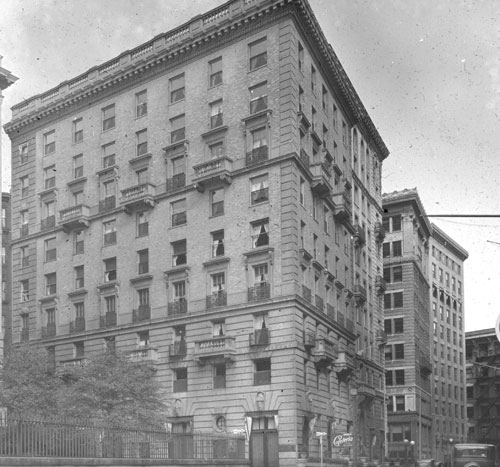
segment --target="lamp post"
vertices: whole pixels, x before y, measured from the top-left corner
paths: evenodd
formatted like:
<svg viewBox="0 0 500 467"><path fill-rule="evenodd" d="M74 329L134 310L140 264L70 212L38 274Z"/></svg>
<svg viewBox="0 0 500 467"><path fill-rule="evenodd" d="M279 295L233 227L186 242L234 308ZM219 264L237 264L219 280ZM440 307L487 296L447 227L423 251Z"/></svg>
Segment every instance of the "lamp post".
<svg viewBox="0 0 500 467"><path fill-rule="evenodd" d="M320 466L323 467L323 437L328 435L327 434L326 432L316 432L316 436L319 437L320 441Z"/></svg>
<svg viewBox="0 0 500 467"><path fill-rule="evenodd" d="M416 465L415 464L414 460L415 461L414 457L415 452L414 451L415 442L416 441L412 440L410 442L410 458L412 465Z"/></svg>
<svg viewBox="0 0 500 467"><path fill-rule="evenodd" d="M405 452L405 460L404 462L406 467L408 466L408 450L409 440L405 438L404 440Z"/></svg>
<svg viewBox="0 0 500 467"><path fill-rule="evenodd" d="M453 449L453 438L450 438L449 441L449 467L453 467L453 459L452 455Z"/></svg>

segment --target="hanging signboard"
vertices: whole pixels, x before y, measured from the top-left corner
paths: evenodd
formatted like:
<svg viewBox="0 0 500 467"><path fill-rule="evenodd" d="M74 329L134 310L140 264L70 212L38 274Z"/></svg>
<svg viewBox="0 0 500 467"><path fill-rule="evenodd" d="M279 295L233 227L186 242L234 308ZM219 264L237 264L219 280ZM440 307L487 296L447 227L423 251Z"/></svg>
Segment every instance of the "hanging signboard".
<svg viewBox="0 0 500 467"><path fill-rule="evenodd" d="M333 438L332 445L333 443L333 448L347 448L352 447L353 440L353 436L352 433L342 433L334 436Z"/></svg>

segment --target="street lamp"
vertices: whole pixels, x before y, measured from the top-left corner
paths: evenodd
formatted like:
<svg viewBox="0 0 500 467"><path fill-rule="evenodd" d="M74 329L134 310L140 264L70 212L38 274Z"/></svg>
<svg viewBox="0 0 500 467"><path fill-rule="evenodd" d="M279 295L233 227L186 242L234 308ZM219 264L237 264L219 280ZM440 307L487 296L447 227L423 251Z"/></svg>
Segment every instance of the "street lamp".
<svg viewBox="0 0 500 467"><path fill-rule="evenodd" d="M454 442L453 438L450 438L449 441L449 467L453 467L453 459L452 455L453 449L453 442Z"/></svg>
<svg viewBox="0 0 500 467"><path fill-rule="evenodd" d="M410 442L410 458L413 465L415 464L414 460L414 450L415 442L416 441L412 440Z"/></svg>
<svg viewBox="0 0 500 467"><path fill-rule="evenodd" d="M408 466L408 448L409 440L405 438L404 440L405 452L405 466Z"/></svg>
<svg viewBox="0 0 500 467"><path fill-rule="evenodd" d="M327 434L326 432L316 432L316 437L319 437L320 441L320 457L321 467L323 467L323 437L328 435Z"/></svg>

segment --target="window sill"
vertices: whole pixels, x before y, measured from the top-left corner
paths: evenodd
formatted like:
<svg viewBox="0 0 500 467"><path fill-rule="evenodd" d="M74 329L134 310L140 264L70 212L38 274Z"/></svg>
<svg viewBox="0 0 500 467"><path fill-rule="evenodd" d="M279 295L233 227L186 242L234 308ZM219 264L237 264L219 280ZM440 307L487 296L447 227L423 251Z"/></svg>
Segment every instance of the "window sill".
<svg viewBox="0 0 500 467"><path fill-rule="evenodd" d="M219 257L215 257L210 259L210 260L203 263L202 263L204 267L214 266L215 265L227 263L230 261L230 258L226 256L221 256Z"/></svg>
<svg viewBox="0 0 500 467"><path fill-rule="evenodd" d="M205 139L215 134L225 132L228 130L228 126L226 125L221 125L221 126L213 128L212 128L206 132L201 134L201 136L204 140Z"/></svg>
<svg viewBox="0 0 500 467"><path fill-rule="evenodd" d="M88 177L84 176L72 180L68 182L67 181L67 186L71 188L72 187L76 185L82 184L86 183Z"/></svg>

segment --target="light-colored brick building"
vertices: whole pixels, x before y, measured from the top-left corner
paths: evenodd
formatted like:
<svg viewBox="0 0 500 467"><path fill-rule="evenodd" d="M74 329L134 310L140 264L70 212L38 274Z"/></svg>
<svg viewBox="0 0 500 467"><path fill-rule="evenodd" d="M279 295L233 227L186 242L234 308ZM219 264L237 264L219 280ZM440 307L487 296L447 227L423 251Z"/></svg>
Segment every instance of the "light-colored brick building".
<svg viewBox="0 0 500 467"><path fill-rule="evenodd" d="M60 367L78 365L95 353L110 347L129 352L132 358L154 362L169 405L169 421L172 431L247 431L250 456L254 466L293 465L320 458L317 431L325 432L325 457L345 455L379 459L384 455L384 382L381 352L383 317L381 170L387 150L306 1L233 0L149 42L13 108L13 120L5 127L12 141L13 342L33 341L46 347ZM353 432L357 450L333 446L334 435Z"/></svg>

